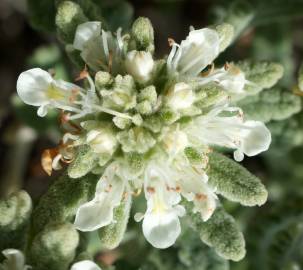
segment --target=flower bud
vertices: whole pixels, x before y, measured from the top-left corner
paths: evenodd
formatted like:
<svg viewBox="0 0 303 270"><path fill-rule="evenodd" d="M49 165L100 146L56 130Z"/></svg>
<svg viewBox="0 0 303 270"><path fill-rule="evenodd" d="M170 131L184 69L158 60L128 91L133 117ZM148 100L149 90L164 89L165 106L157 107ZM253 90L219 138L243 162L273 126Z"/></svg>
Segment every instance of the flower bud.
<svg viewBox="0 0 303 270"><path fill-rule="evenodd" d="M154 31L151 23L149 19L144 17L140 17L133 23L132 30L132 38L134 39L136 46L136 48L140 50L144 50L153 51L154 49Z"/></svg>
<svg viewBox="0 0 303 270"><path fill-rule="evenodd" d="M146 82L151 78L151 74L153 70L154 65L154 61L152 57L151 53L143 51L137 51L133 50L128 53L126 57L125 63L125 67L127 72L128 73L134 77L134 79L140 83L144 83Z"/></svg>
<svg viewBox="0 0 303 270"><path fill-rule="evenodd" d="M182 82L176 84L172 87L171 87L166 96L167 100L166 102L169 107L175 110L184 109L188 108L189 107L193 104L194 100L195 99L194 94L191 88L188 84Z"/></svg>

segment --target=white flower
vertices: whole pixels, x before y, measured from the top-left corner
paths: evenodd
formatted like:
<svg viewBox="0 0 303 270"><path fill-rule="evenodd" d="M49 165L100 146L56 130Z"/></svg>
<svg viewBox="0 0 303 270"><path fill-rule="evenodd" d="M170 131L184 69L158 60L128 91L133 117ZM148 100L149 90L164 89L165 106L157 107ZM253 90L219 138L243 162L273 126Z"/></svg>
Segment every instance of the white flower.
<svg viewBox="0 0 303 270"><path fill-rule="evenodd" d="M81 24L77 27L73 44L74 48L78 50L83 50L85 45L91 38L96 37L101 35L101 22L88 22Z"/></svg>
<svg viewBox="0 0 303 270"><path fill-rule="evenodd" d="M101 270L101 269L98 265L93 262L89 260L84 260L73 264L71 268L71 270Z"/></svg>
<svg viewBox="0 0 303 270"><path fill-rule="evenodd" d="M168 71L171 73L179 72L181 74L187 75L194 76L198 75L206 66L212 63L219 53L220 41L218 33L214 30L206 28L203 29L191 31L186 39L182 41L180 45L173 43L171 52L167 60Z"/></svg>
<svg viewBox="0 0 303 270"><path fill-rule="evenodd" d="M169 247L174 244L181 231L179 216L183 216L185 213L185 209L178 204L181 198L178 192L176 192L176 186L173 180L174 179L171 170L163 164L151 162L146 169L144 177L145 196L147 201L147 209L144 215L136 215L135 219L138 221L144 216L142 227L143 227L143 233L148 242L154 246L154 247L163 249Z"/></svg>
<svg viewBox="0 0 303 270"><path fill-rule="evenodd" d="M194 93L193 92L191 88L188 84L181 82L172 86L169 90L166 96L166 104L172 109L176 110L189 108L193 103L195 99Z"/></svg>
<svg viewBox="0 0 303 270"><path fill-rule="evenodd" d="M224 68L216 69L207 76L198 79L199 84L202 85L210 82L213 81L217 83L231 95L236 94L241 94L245 93L244 88L245 84L250 83L246 80L245 75L246 74L239 69L239 68L231 64L227 64Z"/></svg>
<svg viewBox="0 0 303 270"><path fill-rule="evenodd" d="M17 91L20 98L27 104L39 107L38 112L38 116L45 116L47 112L47 107L55 107L61 109L78 113L82 112L77 106L73 104L73 101L77 95L82 89L75 85L61 80L54 80L51 75L47 72L39 68L34 68L21 73L17 81Z"/></svg>
<svg viewBox="0 0 303 270"><path fill-rule="evenodd" d="M97 22L86 22L78 26L76 31L73 46L74 48L81 51L80 55L87 65L95 71L99 71L101 69L117 74L121 69L121 61L123 45L123 40L121 36L121 29L117 29L117 38L114 38L111 32L107 32L101 29L101 23Z"/></svg>
<svg viewBox="0 0 303 270"><path fill-rule="evenodd" d="M94 199L80 206L77 211L75 221L74 223L77 229L81 231L93 231L110 224L113 222L113 212L114 208L120 205L123 193L126 188L126 184L125 179L123 179L118 175L120 167L119 161L118 163L117 161L110 164L106 169L104 173L98 182L96 188L95 195Z"/></svg>
<svg viewBox="0 0 303 270"><path fill-rule="evenodd" d="M154 65L154 61L150 52L140 51L138 51L134 50L127 53L125 61L125 66L127 73L128 73L134 77L134 79L141 83L144 83L148 81L151 77Z"/></svg>
<svg viewBox="0 0 303 270"><path fill-rule="evenodd" d="M2 264L0 264L0 269L7 270L26 270L32 267L25 265L25 259L23 254L21 251L14 249L6 249L2 251L2 253L6 259L4 260Z"/></svg>
<svg viewBox="0 0 303 270"><path fill-rule="evenodd" d="M191 126L186 129L187 134L193 141L208 145L217 145L235 149L234 156L235 160L239 161L243 160L245 154L248 156L253 156L267 150L271 142L271 133L262 122L256 121L243 121L242 115L224 116L220 116L221 112L232 113L235 111L240 111L240 108L228 108L222 107L214 109L204 116L197 117Z"/></svg>

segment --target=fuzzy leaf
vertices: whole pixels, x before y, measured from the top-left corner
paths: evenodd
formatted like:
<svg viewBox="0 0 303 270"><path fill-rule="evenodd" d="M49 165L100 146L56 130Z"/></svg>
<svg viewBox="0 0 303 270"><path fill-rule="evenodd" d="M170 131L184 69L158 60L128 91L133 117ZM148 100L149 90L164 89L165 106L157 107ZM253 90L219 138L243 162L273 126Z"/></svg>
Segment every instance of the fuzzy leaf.
<svg viewBox="0 0 303 270"><path fill-rule="evenodd" d="M7 248L17 248L22 249L25 242L26 238L25 230L26 231L28 226L30 217L32 210L32 201L29 195L24 191L20 191L17 193L12 195L6 199L0 200L0 250Z"/></svg>
<svg viewBox="0 0 303 270"><path fill-rule="evenodd" d="M243 205L248 206L261 205L265 203L267 199L267 192L264 186L261 182L257 177L253 175L242 166L236 162L229 158L219 153L214 152L209 154L209 167L207 173L209 177L209 184L216 189L216 193L220 194L230 200L241 203Z"/></svg>
<svg viewBox="0 0 303 270"><path fill-rule="evenodd" d="M50 224L43 229L34 239L30 249L30 263L35 269L44 270L63 270L67 269L69 265L73 260L75 256L76 249L79 243L79 235L77 231L72 224L68 223L64 223L62 224Z"/></svg>
<svg viewBox="0 0 303 270"><path fill-rule="evenodd" d="M91 199L95 191L96 183L99 177L91 174L89 174L84 177L73 179L69 178L65 173L59 179L54 182L48 190L46 194L40 199L39 203L35 209L33 213L34 218L33 221L33 225L34 231L38 232L42 230L49 222L62 222L71 221L77 210L80 205L86 202Z"/></svg>
<svg viewBox="0 0 303 270"><path fill-rule="evenodd" d="M218 207L212 216L207 222L203 222L199 213L193 213L192 208L192 203L184 202L187 212L190 217L190 222L193 227L200 235L202 241L211 247L222 257L229 260L238 261L244 258L246 252L245 247L245 241L243 235L239 230L235 221L233 217L226 212L222 207Z"/></svg>
<svg viewBox="0 0 303 270"><path fill-rule="evenodd" d="M99 236L103 247L107 249L113 249L117 247L120 243L122 240L126 230L129 218L131 206L132 199L131 195L127 195L127 198L123 201L121 203L114 211L114 220L115 222L99 230Z"/></svg>
<svg viewBox="0 0 303 270"><path fill-rule="evenodd" d="M68 173L69 177L74 178L78 178L84 176L88 173L97 165L98 159L97 155L93 152L92 151L90 147L86 145L81 145L83 146L80 146L77 152L77 155L74 161L69 165L68 169Z"/></svg>
<svg viewBox="0 0 303 270"><path fill-rule="evenodd" d="M242 108L246 119L261 121L265 123L274 120L282 120L288 118L294 114L298 113L301 109L301 101L299 97L293 94L289 91L285 90L281 88L274 88L267 91L262 92L255 96L249 97L237 103L238 106Z"/></svg>
<svg viewBox="0 0 303 270"><path fill-rule="evenodd" d="M277 83L277 82L283 75L283 68L280 64L269 62L256 62L256 63L249 61L242 61L235 64L238 67L245 73L246 80L247 80L253 84L246 84L245 89L249 95L254 95L258 93L263 89L270 88Z"/></svg>

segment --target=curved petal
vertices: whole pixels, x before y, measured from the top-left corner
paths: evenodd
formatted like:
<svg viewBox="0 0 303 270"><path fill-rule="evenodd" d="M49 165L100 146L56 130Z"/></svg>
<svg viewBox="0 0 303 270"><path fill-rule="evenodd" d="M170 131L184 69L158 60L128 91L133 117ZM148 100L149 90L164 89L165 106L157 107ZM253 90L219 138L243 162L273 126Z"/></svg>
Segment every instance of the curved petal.
<svg viewBox="0 0 303 270"><path fill-rule="evenodd" d="M79 262L78 262L72 265L71 270L101 270L101 269L98 265L93 262L89 260L84 260Z"/></svg>
<svg viewBox="0 0 303 270"><path fill-rule="evenodd" d="M18 78L17 83L17 91L19 96L23 101L25 103L31 105L38 106L43 105L48 103L48 99L46 95L46 91L48 90L49 86L53 81L53 79L49 73L39 68L34 68L21 73Z"/></svg>
<svg viewBox="0 0 303 270"><path fill-rule="evenodd" d="M155 247L163 249L172 246L181 232L181 228L178 215L173 209L170 211L164 211L166 212L156 214L153 212L145 214L143 222L143 233L148 242Z"/></svg>
<svg viewBox="0 0 303 270"><path fill-rule="evenodd" d="M121 178L117 176L117 172L116 172L118 164L115 162L108 166L101 178L97 184L96 191L94 199L80 206L77 211L75 221L74 223L77 229L81 231L93 231L110 224L113 220L113 212L114 208L120 204L125 187L125 182Z"/></svg>
<svg viewBox="0 0 303 270"><path fill-rule="evenodd" d="M269 146L271 142L271 134L270 132L264 124L264 123L257 121L245 121L245 126L250 128L251 129L244 130L243 133L243 141L241 149L247 156L253 156L258 154L264 151L268 150Z"/></svg>
<svg viewBox="0 0 303 270"><path fill-rule="evenodd" d="M180 47L181 45L182 53L178 65L180 73L196 76L197 75L218 56L219 52L220 42L218 33L214 30L206 28L202 29L196 30L190 32L186 40L182 41Z"/></svg>
<svg viewBox="0 0 303 270"><path fill-rule="evenodd" d="M4 265L4 269L8 269L8 270L12 269L17 270L23 270L25 267L25 259L23 254L21 251L14 249L6 249L2 251L3 255L8 259L2 264Z"/></svg>
<svg viewBox="0 0 303 270"><path fill-rule="evenodd" d="M73 44L74 48L78 50L83 50L84 46L85 43L93 37L101 34L101 22L88 22L78 25L75 35L74 41Z"/></svg>

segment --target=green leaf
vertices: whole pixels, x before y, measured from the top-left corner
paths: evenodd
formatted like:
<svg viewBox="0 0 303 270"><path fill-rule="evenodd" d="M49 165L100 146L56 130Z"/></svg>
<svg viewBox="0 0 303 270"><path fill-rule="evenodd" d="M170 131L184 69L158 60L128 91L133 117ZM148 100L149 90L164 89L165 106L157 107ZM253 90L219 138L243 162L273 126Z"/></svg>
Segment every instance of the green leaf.
<svg viewBox="0 0 303 270"><path fill-rule="evenodd" d="M76 254L76 250L79 243L79 235L77 231L72 224L68 223L61 223L57 224L50 224L43 229L34 239L30 249L30 264L34 269L45 270L66 270L71 262L72 262Z"/></svg>
<svg viewBox="0 0 303 270"><path fill-rule="evenodd" d="M245 247L245 241L243 235L239 230L235 221L233 217L228 214L222 207L218 207L212 216L207 222L203 222L199 213L194 214L192 210L192 203L186 202L185 205L187 213L190 217L190 221L192 226L200 235L202 241L211 247L222 257L229 260L238 261L244 258L246 252Z"/></svg>
<svg viewBox="0 0 303 270"><path fill-rule="evenodd" d="M229 158L219 153L214 152L209 154L209 167L207 171L209 178L208 182L216 191L216 193L220 194L230 200L241 203L242 205L249 206L261 205L265 203L267 199L267 192L264 186L259 179L248 171L242 166L236 162Z"/></svg>
<svg viewBox="0 0 303 270"><path fill-rule="evenodd" d="M235 65L241 69L245 74L246 79L251 83L246 84L245 89L249 95L254 95L258 93L264 89L270 88L276 84L279 79L283 76L283 66L277 63L271 62L254 62L246 60L246 61L237 62Z"/></svg>
<svg viewBox="0 0 303 270"><path fill-rule="evenodd" d="M126 197L117 208L114 209L114 220L115 222L99 230L99 236L103 247L107 249L113 249L117 247L120 243L122 240L126 230L129 218L131 208L132 196L129 194L127 194Z"/></svg>
<svg viewBox="0 0 303 270"><path fill-rule="evenodd" d="M301 101L300 97L295 95L289 91L281 88L275 88L262 92L255 96L245 98L236 104L243 110L246 119L255 120L261 121L265 123L274 120L283 120L288 118L294 114L298 113L301 109Z"/></svg>
<svg viewBox="0 0 303 270"><path fill-rule="evenodd" d="M91 174L85 176L80 178L74 179L69 178L66 174L64 174L52 184L45 195L43 195L33 213L33 227L35 232L41 231L48 223L53 222L63 222L72 221L73 218L79 206L91 199L95 191L96 183L99 177Z"/></svg>

